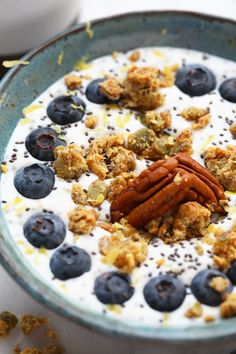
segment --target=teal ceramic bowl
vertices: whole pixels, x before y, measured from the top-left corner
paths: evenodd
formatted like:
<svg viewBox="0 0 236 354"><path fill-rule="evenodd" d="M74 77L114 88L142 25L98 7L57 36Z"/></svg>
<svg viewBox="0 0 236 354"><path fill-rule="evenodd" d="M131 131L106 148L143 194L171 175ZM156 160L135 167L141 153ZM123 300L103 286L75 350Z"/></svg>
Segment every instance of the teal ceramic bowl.
<svg viewBox="0 0 236 354"><path fill-rule="evenodd" d="M30 65L14 67L1 81L0 90L0 158L3 158L6 146L24 107L28 105L43 91L52 83L71 70L77 60L84 56L88 60L117 51L126 51L135 47L156 46L168 46L190 48L206 52L232 60L236 60L236 22L191 13L175 12L148 12L146 13L135 13L112 17L92 22L94 37L90 41L85 31L85 25L79 25L59 35L37 49L26 55L23 59L30 61ZM123 323L93 313L85 308L74 303L55 290L43 279L39 278L29 266L26 260L22 256L9 232L1 210L0 223L0 242L1 262L15 280L33 297L63 316L94 329L98 329L106 333L123 335L149 339L172 341L215 340L220 337L233 336L236 332L236 318L219 323L183 329L163 327L157 328L131 323ZM60 66L57 62L58 55L63 51L64 53L63 62Z"/></svg>

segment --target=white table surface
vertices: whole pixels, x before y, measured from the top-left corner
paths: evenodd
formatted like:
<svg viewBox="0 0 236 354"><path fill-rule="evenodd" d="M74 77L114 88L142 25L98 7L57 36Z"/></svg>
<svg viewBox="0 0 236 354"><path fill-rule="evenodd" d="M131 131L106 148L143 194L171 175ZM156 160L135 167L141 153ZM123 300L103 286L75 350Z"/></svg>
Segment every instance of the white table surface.
<svg viewBox="0 0 236 354"><path fill-rule="evenodd" d="M79 327L75 324L58 316L51 311L35 301L11 279L4 269L0 265L0 283L1 287L0 294L0 311L8 310L18 314L25 312L46 316L50 318L55 326L61 334L61 342L69 354L114 354L114 343L112 339L93 333L83 328ZM113 14L136 10L140 11L144 10L165 9L176 9L203 12L215 15L236 19L236 0L226 0L222 1L210 0L199 0L197 1L191 0L134 0L80 0L81 9L80 10L80 21L85 21L106 16ZM0 341L0 354L10 354L13 347L18 343L26 343L20 331L15 330L7 340ZM138 345L124 343L120 340L115 342L116 351L121 353L119 354L141 353ZM28 344L37 345L39 340L36 338L30 338L26 340ZM164 354L163 351L158 354Z"/></svg>

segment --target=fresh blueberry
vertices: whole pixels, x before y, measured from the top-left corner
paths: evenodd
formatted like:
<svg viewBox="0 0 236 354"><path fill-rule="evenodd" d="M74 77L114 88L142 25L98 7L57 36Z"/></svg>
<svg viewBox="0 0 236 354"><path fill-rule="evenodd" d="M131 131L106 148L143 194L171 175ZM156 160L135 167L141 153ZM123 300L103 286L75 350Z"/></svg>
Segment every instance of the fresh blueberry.
<svg viewBox="0 0 236 354"><path fill-rule="evenodd" d="M192 64L188 65L183 65L178 71L176 75L176 79L175 84L181 91L190 96L201 96L210 92L215 89L216 84L216 80L214 74L206 67L202 65L198 64Z"/></svg>
<svg viewBox="0 0 236 354"><path fill-rule="evenodd" d="M183 302L186 295L186 290L184 285L182 281L178 279L174 278L169 275L161 275L154 278L150 279L144 288L144 297L149 306L155 310L163 312L169 312L174 310L178 308Z"/></svg>
<svg viewBox="0 0 236 354"><path fill-rule="evenodd" d="M38 128L30 133L26 138L25 144L26 148L31 155L35 158L39 160L46 161L52 161L55 159L54 156L54 150L57 146L61 145L65 146L66 142L58 137L58 134L53 129L49 128Z"/></svg>
<svg viewBox="0 0 236 354"><path fill-rule="evenodd" d="M227 273L227 275L233 284L236 285L236 261L233 261L231 264L231 266Z"/></svg>
<svg viewBox="0 0 236 354"><path fill-rule="evenodd" d="M55 177L53 171L48 167L42 164L32 164L32 165L25 167L20 168L16 173L14 179L14 183L15 187L20 194L27 198L34 199L40 199L45 197L50 194L54 186L55 181Z"/></svg>
<svg viewBox="0 0 236 354"><path fill-rule="evenodd" d="M54 252L50 261L50 268L56 279L65 280L81 276L81 275L90 270L91 266L91 260L89 254L84 250L76 246L74 246L65 244Z"/></svg>
<svg viewBox="0 0 236 354"><path fill-rule="evenodd" d="M95 281L94 291L99 301L105 304L122 304L131 298L134 292L134 288L130 285L130 281L129 277L124 274L113 271L114 272L108 272L103 274L98 277Z"/></svg>
<svg viewBox="0 0 236 354"><path fill-rule="evenodd" d="M211 283L212 279L216 277L220 277L229 280L225 275L221 272L215 269L205 269L196 274L191 283L191 290L193 294L197 299L200 303L211 306L218 306L223 300L225 296L225 294L231 292L233 288L231 282L229 281L229 285L224 291L220 292L219 292L214 289L209 284Z"/></svg>
<svg viewBox="0 0 236 354"><path fill-rule="evenodd" d="M85 93L88 100L94 103L101 104L109 103L113 101L109 100L106 96L99 92L99 84L107 79L103 78L98 78L100 79L96 79L90 82L87 87Z"/></svg>
<svg viewBox="0 0 236 354"><path fill-rule="evenodd" d="M55 123L60 125L64 125L77 122L81 120L83 117L85 113L85 104L82 99L77 96L73 96L70 95L66 96L60 96L54 99L49 105L47 109L47 113L49 118Z"/></svg>
<svg viewBox="0 0 236 354"><path fill-rule="evenodd" d="M231 102L236 103L236 78L232 78L225 80L221 85L220 84L219 91L222 97L226 100Z"/></svg>
<svg viewBox="0 0 236 354"><path fill-rule="evenodd" d="M66 233L66 227L64 223L60 217L54 214L43 212L39 212L32 215L24 224L23 229L24 235L29 242L34 246L38 248L43 247L47 249L53 249L59 246L63 241L65 237Z"/></svg>

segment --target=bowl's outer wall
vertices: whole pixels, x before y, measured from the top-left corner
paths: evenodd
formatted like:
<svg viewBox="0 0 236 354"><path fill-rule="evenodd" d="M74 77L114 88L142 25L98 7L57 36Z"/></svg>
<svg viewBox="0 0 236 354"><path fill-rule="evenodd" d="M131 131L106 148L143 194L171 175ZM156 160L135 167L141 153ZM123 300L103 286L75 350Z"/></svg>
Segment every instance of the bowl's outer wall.
<svg viewBox="0 0 236 354"><path fill-rule="evenodd" d="M26 55L23 59L31 61L29 65L16 67L10 71L2 81L0 87L0 158L3 159L5 149L14 128L18 121L22 116L22 109L29 104L52 83L71 70L76 62L82 58L89 60L104 55L109 54L113 51L125 51L136 47L153 46L169 46L190 48L210 53L230 59L236 60L236 24L231 21L188 13L166 12L151 12L123 15L92 22L94 33L93 39L89 39L85 31L85 26L80 25L56 37L38 49ZM106 332L146 338L170 340L204 340L229 335L233 336L236 331L236 319L229 320L224 324L212 324L207 327L180 329L156 328L124 323L120 323L113 319L104 320L103 315L96 315L83 308L76 305L48 286L47 281L41 279L40 275L28 267L27 261L21 256L20 252L15 246L14 242L9 233L1 211L0 221L1 231L0 238L1 260L4 266L19 283L35 298L64 316L68 317L89 327L98 329ZM63 52L63 61L60 66L57 62L58 55Z"/></svg>

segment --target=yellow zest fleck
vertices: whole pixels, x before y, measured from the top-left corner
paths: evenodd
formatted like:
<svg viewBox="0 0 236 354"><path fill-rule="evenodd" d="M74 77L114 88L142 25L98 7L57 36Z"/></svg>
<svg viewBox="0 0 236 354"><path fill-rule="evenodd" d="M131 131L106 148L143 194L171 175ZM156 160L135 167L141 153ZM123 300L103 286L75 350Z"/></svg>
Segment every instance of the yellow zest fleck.
<svg viewBox="0 0 236 354"><path fill-rule="evenodd" d="M158 260L157 259L156 264L159 266L161 266L165 264L166 260L163 258L162 258Z"/></svg>
<svg viewBox="0 0 236 354"><path fill-rule="evenodd" d="M25 212L26 207L27 206L23 205L20 207L15 209L15 215L18 215L23 213L24 212Z"/></svg>
<svg viewBox="0 0 236 354"><path fill-rule="evenodd" d="M87 21L86 24L85 31L89 39L92 39L94 35L94 31L91 29L91 25L90 21Z"/></svg>
<svg viewBox="0 0 236 354"><path fill-rule="evenodd" d="M92 65L92 63L87 63L86 61L86 57L83 57L77 61L74 66L74 70L78 71L83 70L85 70L91 67Z"/></svg>
<svg viewBox="0 0 236 354"><path fill-rule="evenodd" d="M201 256L204 254L204 250L202 246L199 242L195 242L195 246L194 247L198 255Z"/></svg>
<svg viewBox="0 0 236 354"><path fill-rule="evenodd" d="M128 122L129 122L131 118L131 115L132 114L128 113L124 116L118 116L116 120L117 127L121 129L123 129Z"/></svg>
<svg viewBox="0 0 236 354"><path fill-rule="evenodd" d="M23 118L19 121L19 125L23 126L24 125L30 124L32 121L32 119L28 118Z"/></svg>
<svg viewBox="0 0 236 354"><path fill-rule="evenodd" d="M73 103L71 105L72 108L77 109L83 111L84 111L84 107L81 105L77 105Z"/></svg>
<svg viewBox="0 0 236 354"><path fill-rule="evenodd" d="M25 253L28 255L35 253L35 252L34 248L28 245L25 245Z"/></svg>
<svg viewBox="0 0 236 354"><path fill-rule="evenodd" d="M161 59L165 59L166 57L166 55L162 52L156 49L154 49L152 50L153 56L154 54L157 58Z"/></svg>
<svg viewBox="0 0 236 354"><path fill-rule="evenodd" d="M64 51L62 50L59 54L57 58L57 63L58 65L62 65L64 55Z"/></svg>
<svg viewBox="0 0 236 354"><path fill-rule="evenodd" d="M47 255L47 253L48 253L46 248L42 247L39 248L39 253L43 255Z"/></svg>
<svg viewBox="0 0 236 354"><path fill-rule="evenodd" d="M215 139L215 135L209 135L208 137L201 147L201 152L205 152L205 151L214 140Z"/></svg>
<svg viewBox="0 0 236 354"><path fill-rule="evenodd" d="M10 205L6 203L2 206L3 211L4 210L5 211L9 209L10 207Z"/></svg>
<svg viewBox="0 0 236 354"><path fill-rule="evenodd" d="M121 71L122 73L126 73L131 67L131 65L126 64L122 66L124 67L121 68Z"/></svg>
<svg viewBox="0 0 236 354"><path fill-rule="evenodd" d="M27 65L31 62L28 61L14 60L6 60L2 62L2 66L6 68L11 68L18 65Z"/></svg>
<svg viewBox="0 0 236 354"><path fill-rule="evenodd" d="M1 172L3 173L7 173L8 172L8 168L6 164L1 164Z"/></svg>
<svg viewBox="0 0 236 354"><path fill-rule="evenodd" d="M114 264L114 263L120 252L120 249L118 248L113 248L106 256L102 257L101 262L102 260L102 263L110 265Z"/></svg>
<svg viewBox="0 0 236 354"><path fill-rule="evenodd" d="M215 230L215 225L214 224L210 224L207 229L208 232L213 233Z"/></svg>
<svg viewBox="0 0 236 354"><path fill-rule="evenodd" d="M23 200L21 197L17 197L13 200L13 204L14 206L20 204Z"/></svg>
<svg viewBox="0 0 236 354"><path fill-rule="evenodd" d="M226 191L225 194L227 197L235 196L236 194L235 192Z"/></svg>
<svg viewBox="0 0 236 354"><path fill-rule="evenodd" d="M22 240L17 240L16 243L20 246L25 246L25 242Z"/></svg>
<svg viewBox="0 0 236 354"><path fill-rule="evenodd" d="M115 313L116 314L121 314L122 310L121 311L121 306L114 304L110 304L106 306L107 310Z"/></svg>
<svg viewBox="0 0 236 354"><path fill-rule="evenodd" d="M163 314L163 325L166 325L168 323L170 315L169 316L169 312L168 314L167 312Z"/></svg>
<svg viewBox="0 0 236 354"><path fill-rule="evenodd" d="M33 104L35 105L30 105L24 108L23 108L22 112L25 117L27 114L39 109L42 108L42 104Z"/></svg>

